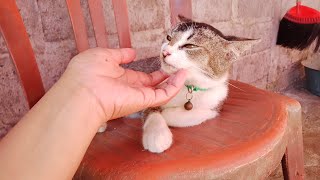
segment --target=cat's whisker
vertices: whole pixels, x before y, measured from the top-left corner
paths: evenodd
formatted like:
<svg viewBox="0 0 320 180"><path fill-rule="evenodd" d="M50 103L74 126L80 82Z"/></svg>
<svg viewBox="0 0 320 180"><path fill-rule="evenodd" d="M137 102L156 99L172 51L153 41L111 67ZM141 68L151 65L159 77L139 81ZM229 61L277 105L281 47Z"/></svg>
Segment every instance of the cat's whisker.
<svg viewBox="0 0 320 180"><path fill-rule="evenodd" d="M228 82L227 81L228 84L235 88L244 92L245 92L245 91L238 87Z"/></svg>
<svg viewBox="0 0 320 180"><path fill-rule="evenodd" d="M193 67L199 70L203 73L209 76L210 78L211 76L209 73L202 69L194 65L192 65ZM227 82L229 85L235 88L244 92L246 92L244 90L228 82Z"/></svg>
<svg viewBox="0 0 320 180"><path fill-rule="evenodd" d="M209 76L210 77L212 76L207 72L204 70L200 68L195 65L193 65L191 66L199 70L203 73ZM245 92L245 91L238 87L228 82L227 82L229 85L244 92Z"/></svg>

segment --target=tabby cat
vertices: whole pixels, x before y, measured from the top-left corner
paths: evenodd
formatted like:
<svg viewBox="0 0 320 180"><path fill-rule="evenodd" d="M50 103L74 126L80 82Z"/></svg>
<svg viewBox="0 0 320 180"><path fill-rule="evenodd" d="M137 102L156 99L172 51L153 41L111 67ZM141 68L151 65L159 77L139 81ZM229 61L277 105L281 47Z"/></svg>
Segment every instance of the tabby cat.
<svg viewBox="0 0 320 180"><path fill-rule="evenodd" d="M166 104L160 107L147 109L144 111L143 140L143 147L153 153L161 153L170 147L172 143L172 134L168 126L175 127L185 127L197 125L207 120L215 118L219 113L221 107L228 94L228 71L233 62L245 51L251 49L249 48L259 40L256 40L225 35L213 27L207 24L193 21L184 17L179 16L180 21L167 35L161 49L160 58L162 71L171 74L182 68L188 70L188 76L185 85L175 97Z"/></svg>

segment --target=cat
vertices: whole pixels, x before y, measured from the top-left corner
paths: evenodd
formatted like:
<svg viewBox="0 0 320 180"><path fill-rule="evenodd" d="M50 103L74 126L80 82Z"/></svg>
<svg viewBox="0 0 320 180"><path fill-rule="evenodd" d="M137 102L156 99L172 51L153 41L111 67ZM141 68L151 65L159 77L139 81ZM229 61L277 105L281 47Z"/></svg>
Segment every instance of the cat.
<svg viewBox="0 0 320 180"><path fill-rule="evenodd" d="M172 134L169 127L186 127L198 125L217 116L222 105L228 94L228 86L229 70L233 62L235 62L242 53L250 49L252 45L257 44L260 40L236 37L234 36L226 36L221 32L210 25L205 23L197 22L179 15L180 22L172 29L166 37L161 47L160 58L162 71L168 74L172 74L182 68L188 70L188 76L185 82L185 85L173 99L164 105L159 107L146 109L142 113L144 122L143 129L143 136L142 141L144 149L154 153L160 153L168 149L172 144ZM98 133L104 132L108 124L105 123L99 128ZM134 114L129 116L136 118L141 116L137 114Z"/></svg>
<svg viewBox="0 0 320 180"><path fill-rule="evenodd" d="M143 136L142 140L144 149L154 153L160 153L168 149L172 144L172 140L173 136L168 126L175 127L186 127L198 125L207 120L217 117L220 109L228 94L228 84L229 69L233 62L244 52L250 49L252 45L258 43L259 40L235 37L236 36L227 36L207 23L196 22L179 15L180 22L168 33L161 47L160 59L161 63L161 70L167 74L171 74L182 68L187 70L188 74L185 85L174 98L164 105L156 108L149 108L143 111L143 118L144 122L143 129Z"/></svg>

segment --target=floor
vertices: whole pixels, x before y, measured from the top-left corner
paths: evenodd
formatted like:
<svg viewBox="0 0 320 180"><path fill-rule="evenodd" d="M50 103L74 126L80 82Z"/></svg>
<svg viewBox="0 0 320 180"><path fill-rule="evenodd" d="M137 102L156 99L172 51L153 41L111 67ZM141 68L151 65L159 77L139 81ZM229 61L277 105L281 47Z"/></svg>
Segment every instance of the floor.
<svg viewBox="0 0 320 180"><path fill-rule="evenodd" d="M282 93L297 100L301 103L302 107L303 128L304 148L305 172L305 180L316 180L320 179L320 97L313 95L303 88L299 87L297 88L293 88ZM280 165L275 172L271 174L268 180L282 180L283 178L281 169Z"/></svg>

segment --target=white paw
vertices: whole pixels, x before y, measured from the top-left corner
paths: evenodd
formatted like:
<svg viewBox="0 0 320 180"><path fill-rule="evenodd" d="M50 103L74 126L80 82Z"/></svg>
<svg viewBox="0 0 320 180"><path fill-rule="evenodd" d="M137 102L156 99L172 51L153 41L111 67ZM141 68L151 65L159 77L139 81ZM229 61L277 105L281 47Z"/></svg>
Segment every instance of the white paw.
<svg viewBox="0 0 320 180"><path fill-rule="evenodd" d="M107 127L107 123L103 123L99 128L97 132L97 133L101 133L105 131Z"/></svg>
<svg viewBox="0 0 320 180"><path fill-rule="evenodd" d="M170 130L163 119L159 113L158 116L160 116L160 119L155 116L152 116L153 119L149 119L144 126L143 139L143 144L144 148L154 153L160 153L166 150L171 146L172 142L172 134Z"/></svg>
<svg viewBox="0 0 320 180"><path fill-rule="evenodd" d="M138 113L131 114L127 116L126 117L130 119L135 119L143 117L142 116L140 112L136 112Z"/></svg>
<svg viewBox="0 0 320 180"><path fill-rule="evenodd" d="M148 130L145 130L144 134L143 135L143 147L151 152L158 153L160 153L166 150L171 146L172 142L172 134L169 128L167 127L160 127L154 128L148 127Z"/></svg>

